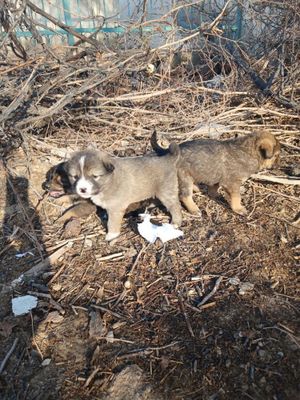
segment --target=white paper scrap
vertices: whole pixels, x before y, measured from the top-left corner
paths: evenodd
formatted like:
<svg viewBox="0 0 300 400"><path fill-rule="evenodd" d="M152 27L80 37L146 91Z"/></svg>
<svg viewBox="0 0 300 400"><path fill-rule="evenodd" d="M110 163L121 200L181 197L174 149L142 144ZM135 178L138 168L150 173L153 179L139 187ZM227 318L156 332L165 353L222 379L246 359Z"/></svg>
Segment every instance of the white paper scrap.
<svg viewBox="0 0 300 400"><path fill-rule="evenodd" d="M23 253L18 253L14 256L17 258L22 258L28 256L26 255L30 255L34 256L34 255L31 251L28 251Z"/></svg>
<svg viewBox="0 0 300 400"><path fill-rule="evenodd" d="M35 308L37 305L38 300L37 297L29 295L24 295L26 296L20 296L12 299L12 310L15 316L18 316L26 314L31 310Z"/></svg>
<svg viewBox="0 0 300 400"><path fill-rule="evenodd" d="M183 235L183 231L176 229L173 225L168 223L164 223L160 226L155 225L150 222L150 214L140 214L140 217L143 218L143 222L138 224L138 231L145 239L153 244L158 237L164 243L170 240L175 239Z"/></svg>

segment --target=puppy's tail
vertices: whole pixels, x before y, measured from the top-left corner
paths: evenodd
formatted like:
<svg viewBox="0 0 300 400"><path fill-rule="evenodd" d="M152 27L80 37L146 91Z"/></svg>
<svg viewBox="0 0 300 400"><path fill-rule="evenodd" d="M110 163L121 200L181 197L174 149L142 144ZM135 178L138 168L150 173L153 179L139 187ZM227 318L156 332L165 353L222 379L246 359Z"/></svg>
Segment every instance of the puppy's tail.
<svg viewBox="0 0 300 400"><path fill-rule="evenodd" d="M167 151L171 155L174 160L176 165L177 165L181 157L181 153L180 148L175 142L171 142Z"/></svg>
<svg viewBox="0 0 300 400"><path fill-rule="evenodd" d="M169 143L163 136L158 134L156 130L155 129L151 136L150 141L152 148L157 154L161 156L169 153L170 152Z"/></svg>

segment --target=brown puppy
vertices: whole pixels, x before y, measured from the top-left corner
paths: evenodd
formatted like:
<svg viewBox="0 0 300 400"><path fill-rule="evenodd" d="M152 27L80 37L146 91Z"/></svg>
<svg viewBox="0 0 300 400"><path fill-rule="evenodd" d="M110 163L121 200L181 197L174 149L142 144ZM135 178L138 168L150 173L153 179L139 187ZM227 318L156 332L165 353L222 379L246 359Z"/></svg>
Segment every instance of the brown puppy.
<svg viewBox="0 0 300 400"><path fill-rule="evenodd" d="M278 160L280 151L280 145L276 138L271 134L267 132L255 132L255 133L233 139L225 140L201 139L184 142L179 145L181 152L182 160L178 167L178 172L180 195L181 200L189 212L194 214L200 211L192 199L193 183L197 184L202 183L208 186L208 193L213 197L217 197L219 186L224 189L228 197L228 201L233 211L244 216L248 212L241 204L240 188L241 184L253 174L263 169L270 168ZM151 145L158 155L164 155L168 153L168 149L159 144L161 140L158 134L154 132L151 138ZM166 143L165 139L162 140Z"/></svg>
<svg viewBox="0 0 300 400"><path fill-rule="evenodd" d="M86 218L91 214L96 212L96 207L93 203L88 200L84 200L76 194L72 193L72 186L70 182L67 174L65 170L65 166L66 162L62 162L57 165L49 169L46 175L46 180L42 183L42 188L50 194L48 195L56 199L56 204L67 206L71 206L59 219L60 222L64 222L72 218Z"/></svg>
<svg viewBox="0 0 300 400"><path fill-rule="evenodd" d="M105 239L109 241L119 237L122 219L129 205L151 198L158 198L171 213L173 223L179 226L182 220L180 203L178 196L178 183L176 165L180 157L179 147L175 144L171 144L168 150L169 154L163 157L150 155L141 157L113 157L101 151L82 151L74 154L65 166L70 180L77 194L85 199L91 199L93 203L105 209L108 214L108 232Z"/></svg>

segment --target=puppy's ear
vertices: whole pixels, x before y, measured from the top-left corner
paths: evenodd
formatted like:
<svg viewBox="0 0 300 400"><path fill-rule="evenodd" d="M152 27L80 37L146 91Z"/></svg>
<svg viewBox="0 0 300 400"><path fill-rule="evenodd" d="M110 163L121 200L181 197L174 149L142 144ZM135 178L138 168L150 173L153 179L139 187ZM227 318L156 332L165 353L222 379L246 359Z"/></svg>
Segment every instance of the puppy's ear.
<svg viewBox="0 0 300 400"><path fill-rule="evenodd" d="M268 138L262 138L258 143L258 147L259 151L264 159L269 159L273 157L274 153L274 149L276 145L276 141Z"/></svg>
<svg viewBox="0 0 300 400"><path fill-rule="evenodd" d="M69 165L68 161L63 161L65 162L62 162L56 166L56 175L60 176L61 179L67 177L69 172Z"/></svg>
<svg viewBox="0 0 300 400"><path fill-rule="evenodd" d="M104 167L108 173L112 173L114 171L115 167L113 162L113 158L106 154L102 159L102 162Z"/></svg>
<svg viewBox="0 0 300 400"><path fill-rule="evenodd" d="M56 173L61 174L66 173L67 169L67 162L65 161L60 163L56 166Z"/></svg>

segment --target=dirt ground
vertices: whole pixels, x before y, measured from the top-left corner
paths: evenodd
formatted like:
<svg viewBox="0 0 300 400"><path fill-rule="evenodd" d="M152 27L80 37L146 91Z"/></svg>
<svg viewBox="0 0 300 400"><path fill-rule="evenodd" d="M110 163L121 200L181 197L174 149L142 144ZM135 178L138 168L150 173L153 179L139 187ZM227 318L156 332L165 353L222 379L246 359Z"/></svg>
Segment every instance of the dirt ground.
<svg viewBox="0 0 300 400"><path fill-rule="evenodd" d="M218 2L172 2L172 8L160 17L158 13L150 17L146 11L151 2L137 2L132 21L121 21L119 13L109 18L94 15L94 20L76 14L76 24L92 22L95 31L84 35L58 21L30 2L1 1L0 14L0 372L0 400L295 400L300 398L299 326L300 194L300 164L299 1ZM49 168L65 160L71 151L93 145L117 156L141 155L151 151L149 140L154 129L176 142L205 137L222 139L266 129L277 137L282 147L280 162L272 171L262 171L269 178L252 177L242 186L242 200L249 213L243 217L233 213L222 196L217 201L210 198L204 186L193 196L202 214L195 217L183 211L182 237L168 242L149 244L138 234L139 210L124 217L120 239L111 245L104 241L106 216L104 209L84 219L75 219L64 225L59 219L66 207L43 191L42 184ZM39 31L46 26L75 36L74 46L65 42L51 45ZM14 316L11 300L29 294L37 299L37 305L26 315ZM201 25L189 30L177 25L181 12L201 17ZM161 206L148 204L147 209L155 223L169 221L169 214ZM111 34L100 32L102 23L122 28L123 34ZM32 35L26 39L19 36L22 31Z"/></svg>
<svg viewBox="0 0 300 400"><path fill-rule="evenodd" d="M184 212L183 237L166 243L148 244L137 232L138 214L125 217L120 240L112 246L104 241L105 230L100 218L95 215L74 224L71 230L56 222L64 209L53 200L44 196L41 185L53 161L48 150L52 145L63 150L65 141L71 138L52 135L41 143L46 147L37 149L34 137L22 148L11 153L7 162L7 171L1 170L0 217L2 221L0 285L0 360L4 359L17 338L15 346L0 376L0 389L3 399L104 399L118 373L131 364L141 368L143 377L153 390L152 399L220 399L291 400L299 398L299 310L297 306L297 268L299 264L299 224L293 223L299 212L299 187L250 180L243 186L243 200L250 213L246 218L233 214L222 199L217 203L208 197L204 187L194 197L202 212L202 217L194 217ZM134 137L124 134L123 138L105 137L105 147L120 154L141 154L150 147L146 135ZM42 259L60 249L60 255L43 275L22 284L10 284ZM12 315L11 298L31 293L38 297L38 306L29 314L17 317ZM278 175L296 160L296 149L284 147L279 168L273 172ZM157 222L168 220L166 211L157 207L148 210ZM203 305L199 304L210 292L211 296ZM15 256L30 251L20 259ZM86 144L82 136L79 146ZM145 393L136 398L148 398ZM130 286L124 284L129 278Z"/></svg>

